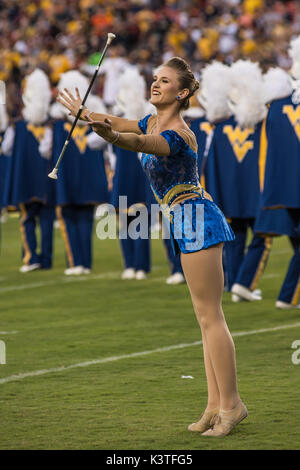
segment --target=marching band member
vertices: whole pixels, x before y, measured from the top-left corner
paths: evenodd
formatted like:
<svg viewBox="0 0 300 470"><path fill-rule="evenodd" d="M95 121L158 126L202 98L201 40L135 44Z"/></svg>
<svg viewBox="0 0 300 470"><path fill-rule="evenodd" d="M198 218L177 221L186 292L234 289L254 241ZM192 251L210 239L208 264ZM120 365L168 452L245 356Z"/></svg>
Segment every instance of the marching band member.
<svg viewBox="0 0 300 470"><path fill-rule="evenodd" d="M5 154L11 156L11 160L8 166L4 198L6 206L13 206L19 209L21 214L20 222L23 256L23 265L19 270L24 273L40 268L49 269L52 265L53 239L53 224L55 216L54 199L54 194L47 175L51 167L51 146L49 145L51 133L51 128L48 122L51 97L50 83L45 73L41 69L37 69L26 77L23 97L24 107L22 111L23 119L17 121L7 129L3 141L3 146L5 150ZM38 219L41 232L41 253L37 253L36 224Z"/></svg>
<svg viewBox="0 0 300 470"><path fill-rule="evenodd" d="M271 103L262 136L265 142L264 151L261 156L262 182L263 191L262 196L262 208L286 208L293 221L293 227L297 235L290 238L294 253L289 265L287 273L276 303L276 307L282 309L294 308L298 306L300 291L300 189L299 183L300 179L300 135L299 126L300 106L298 102L296 92L275 100ZM291 41L289 53L293 61L291 72L292 78L300 80L300 37Z"/></svg>
<svg viewBox="0 0 300 470"><path fill-rule="evenodd" d="M85 122L81 121L74 131L60 168L59 177L56 183L56 211L65 247L67 267L65 275L89 274L92 266L92 234L94 218L94 207L101 203L108 202L108 189L103 157L103 149L106 145L105 141L95 134ZM57 159L66 139L71 127L72 116L67 118L65 108L56 102L51 108L51 117L56 120L53 125L53 159ZM77 71L70 71L61 75L57 88L61 91L67 87L73 90L77 87L84 94L88 86L88 79ZM105 109L100 98L90 95L87 102L90 107L101 112Z"/></svg>
<svg viewBox="0 0 300 470"><path fill-rule="evenodd" d="M8 159L3 152L2 145L3 137L8 126L8 118L6 110L6 106L4 104L0 104L0 219L1 217L1 211L3 207L4 199L4 189L6 177L7 167L8 163Z"/></svg>
<svg viewBox="0 0 300 470"><path fill-rule="evenodd" d="M231 111L228 105L227 96L230 84L230 68L222 63L216 61L208 65L202 70L200 89L197 97L200 104L205 111L204 117L200 118L200 126L194 125L193 129L200 145L198 149L198 165L200 180L205 187L209 192L209 187L206 180L208 155L214 138L215 129L231 116ZM223 266L225 273L225 288L228 289L228 283L225 264L225 248L223 251ZM237 233L234 243L236 244L239 239L239 233Z"/></svg>
<svg viewBox="0 0 300 470"><path fill-rule="evenodd" d="M116 163L111 198L111 202L117 211L126 209L119 208L119 196L127 196L127 213L123 217L119 217L119 224L123 222L125 226L119 226L119 234L125 233L119 237L124 266L124 270L122 274L122 279L125 280L133 279L140 280L146 279L151 267L150 250L150 242L149 235L146 239L139 237L136 239L131 238L128 232L128 228L131 222L135 220L140 207L147 207L148 209L152 199L149 199L149 183L143 170L140 162L141 154L113 146L113 150L116 156ZM116 98L116 105L113 112L128 119L139 119L149 111L151 106L145 99L146 84L144 79L136 68L130 67L125 70L118 80L118 94Z"/></svg>
<svg viewBox="0 0 300 470"><path fill-rule="evenodd" d="M239 195L242 201L242 209L246 215L248 210L248 218L243 218L235 221L240 227L244 227L246 237L248 226L253 232L252 239L245 253L245 245L240 247L241 258L233 277L234 283L231 289L233 302L243 299L252 301L262 299L261 291L256 288L267 262L271 248L272 240L270 236L263 237L255 233L253 228L258 213L260 193L259 188L259 170L258 166L260 147L261 126L267 112L263 90L263 76L257 64L247 61L239 61L231 66L232 79L228 97L230 106L237 124L240 130L240 136L245 137L235 142L235 149L240 149L242 153L244 146L245 156L241 160L236 178L241 179L242 184L239 191ZM252 197L253 203L250 214L248 202ZM227 245L228 250L230 255L230 245Z"/></svg>
<svg viewBox="0 0 300 470"><path fill-rule="evenodd" d="M261 206L256 218L253 230L255 234L252 242L248 248L247 254L244 259L232 290L239 299L252 300L248 298L251 293L250 289L251 285L248 281L250 273L256 272L255 281L259 278L266 261L262 252L262 258L260 258L259 253L253 241L259 237L264 237L267 246L274 236L289 235L293 247L294 245L294 238L296 235L292 219L287 210L283 209L274 210L270 209L262 209ZM269 70L264 76L264 102L269 104L275 100L290 96L292 89L288 74L279 68L275 68ZM263 182L265 166L265 156L266 142L265 133L262 131L261 138L259 165L260 190L263 190ZM283 288L284 293L286 284L284 281ZM265 122L263 122L262 129L265 127Z"/></svg>
<svg viewBox="0 0 300 470"><path fill-rule="evenodd" d="M258 164L261 123L266 114L267 110L262 98L262 74L258 65L247 61L239 61L231 66L229 73L230 77L226 95L231 117L220 122L215 126L213 139L209 151L206 166L206 179L207 189L222 209L237 238L232 242L226 243L224 248L225 268L227 288L230 291L235 281L245 255L247 232L248 228L253 227L259 204L259 189ZM259 257L265 261L269 246L264 243L264 239L256 237L252 240L255 259ZM248 274L247 282L257 281L255 267ZM250 292L248 300L257 300L261 297L256 293ZM256 260L252 265L256 266Z"/></svg>

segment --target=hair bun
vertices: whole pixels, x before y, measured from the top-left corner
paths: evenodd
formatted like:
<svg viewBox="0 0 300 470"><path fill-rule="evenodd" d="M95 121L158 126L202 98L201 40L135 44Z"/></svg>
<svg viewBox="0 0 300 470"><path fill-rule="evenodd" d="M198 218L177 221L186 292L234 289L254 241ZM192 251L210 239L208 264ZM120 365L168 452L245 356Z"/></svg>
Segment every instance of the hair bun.
<svg viewBox="0 0 300 470"><path fill-rule="evenodd" d="M195 78L194 84L193 95L200 87L200 82L196 79Z"/></svg>

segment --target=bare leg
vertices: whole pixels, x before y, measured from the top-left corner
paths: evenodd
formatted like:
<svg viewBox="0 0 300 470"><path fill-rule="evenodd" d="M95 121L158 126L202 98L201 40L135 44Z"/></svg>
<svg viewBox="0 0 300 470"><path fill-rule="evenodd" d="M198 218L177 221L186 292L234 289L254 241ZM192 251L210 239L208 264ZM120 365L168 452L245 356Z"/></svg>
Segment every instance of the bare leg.
<svg viewBox="0 0 300 470"><path fill-rule="evenodd" d="M208 381L208 392L212 394L208 399L208 403L215 402L216 390L219 390L220 401L219 405L222 410L231 410L236 407L240 400L237 388L235 353L234 344L226 323L221 305L224 281L223 277L222 256L222 249L223 245L219 244L207 249L192 253L181 255L182 266L191 295L197 319L203 334L206 372ZM216 384L214 381L215 376Z"/></svg>
<svg viewBox="0 0 300 470"><path fill-rule="evenodd" d="M207 383L207 388L208 394L207 405L205 411L216 410L214 409L219 409L220 405L220 395L215 375L211 361L208 348L207 341L205 334L205 330L200 326L201 330L203 347L204 361ZM194 310L196 313L196 307L194 304L192 299Z"/></svg>
<svg viewBox="0 0 300 470"><path fill-rule="evenodd" d="M205 335L205 331L202 331L203 348L204 356L204 360L207 382L207 386L208 396L206 410L204 411L216 410L214 409L220 408L220 394L215 374L210 357L208 347L207 340Z"/></svg>

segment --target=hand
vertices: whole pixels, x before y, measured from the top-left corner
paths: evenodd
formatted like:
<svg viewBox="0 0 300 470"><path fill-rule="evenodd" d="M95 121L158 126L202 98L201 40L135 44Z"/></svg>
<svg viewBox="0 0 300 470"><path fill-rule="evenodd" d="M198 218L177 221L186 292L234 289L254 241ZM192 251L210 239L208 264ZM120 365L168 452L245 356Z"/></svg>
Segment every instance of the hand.
<svg viewBox="0 0 300 470"><path fill-rule="evenodd" d="M57 99L58 103L59 102L70 111L69 115L76 117L80 107L82 103L82 100L80 96L78 88L75 88L76 94L76 99L69 90L65 88L63 92L59 92ZM83 109L81 114L81 118L82 120L86 120L84 115L86 110Z"/></svg>
<svg viewBox="0 0 300 470"><path fill-rule="evenodd" d="M104 121L94 121L89 117L88 116L87 121L92 127L93 131L95 132L103 138L110 143L114 141L118 135L119 134L112 130L112 123L109 119L105 118Z"/></svg>

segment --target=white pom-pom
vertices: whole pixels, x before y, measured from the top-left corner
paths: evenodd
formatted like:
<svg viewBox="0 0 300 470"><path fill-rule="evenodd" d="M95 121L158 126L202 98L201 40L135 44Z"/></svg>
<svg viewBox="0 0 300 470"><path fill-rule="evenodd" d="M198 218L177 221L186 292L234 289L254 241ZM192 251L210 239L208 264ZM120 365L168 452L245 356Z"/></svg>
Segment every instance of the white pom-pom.
<svg viewBox="0 0 300 470"><path fill-rule="evenodd" d="M0 104L0 132L4 132L7 128L8 124L8 118L6 110L6 106L2 104Z"/></svg>
<svg viewBox="0 0 300 470"><path fill-rule="evenodd" d="M229 67L219 62L216 61L205 67L202 73L200 91L196 96L201 105L205 110L206 117L210 122L214 122L218 120L223 119L231 115L231 113L227 101L227 96L230 84L230 71Z"/></svg>
<svg viewBox="0 0 300 470"><path fill-rule="evenodd" d="M297 36L299 37L293 39L290 43L290 47L288 51L289 55L291 58L293 63L292 64L291 71L290 71L293 78L297 80L300 79L300 36Z"/></svg>
<svg viewBox="0 0 300 470"><path fill-rule="evenodd" d="M145 98L146 92L146 84L144 79L136 67L129 67L119 76L118 87L119 90L116 99L117 104L115 110L117 113L129 119L139 119L145 116L147 107L150 107Z"/></svg>
<svg viewBox="0 0 300 470"><path fill-rule="evenodd" d="M259 64L246 60L239 60L231 66L230 71L231 78L230 89L228 95L228 102L231 110L240 127L245 128L251 128L264 119L267 113L267 108L265 104L264 95L263 76Z"/></svg>
<svg viewBox="0 0 300 470"><path fill-rule="evenodd" d="M274 68L268 69L268 72L264 74L263 79L264 85L263 83L264 89L264 99L266 103L270 103L274 100L283 98L288 96L292 93L292 89L291 79L288 73L282 69L278 67Z"/></svg>
<svg viewBox="0 0 300 470"><path fill-rule="evenodd" d="M51 100L51 89L49 80L45 72L40 69L37 69L25 78L25 86L22 98L25 106L22 111L23 116L25 120L33 124L42 124L48 118L49 108Z"/></svg>

